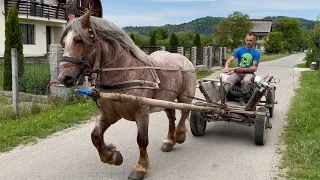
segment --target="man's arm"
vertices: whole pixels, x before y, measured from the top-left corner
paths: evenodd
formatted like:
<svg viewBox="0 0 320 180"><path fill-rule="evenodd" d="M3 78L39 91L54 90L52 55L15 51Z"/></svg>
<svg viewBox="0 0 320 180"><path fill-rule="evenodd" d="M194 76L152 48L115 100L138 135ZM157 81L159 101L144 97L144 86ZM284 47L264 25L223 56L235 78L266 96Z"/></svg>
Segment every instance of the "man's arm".
<svg viewBox="0 0 320 180"><path fill-rule="evenodd" d="M228 69L230 66L233 60L235 60L235 58L236 57L232 56L226 61L225 68L226 69Z"/></svg>

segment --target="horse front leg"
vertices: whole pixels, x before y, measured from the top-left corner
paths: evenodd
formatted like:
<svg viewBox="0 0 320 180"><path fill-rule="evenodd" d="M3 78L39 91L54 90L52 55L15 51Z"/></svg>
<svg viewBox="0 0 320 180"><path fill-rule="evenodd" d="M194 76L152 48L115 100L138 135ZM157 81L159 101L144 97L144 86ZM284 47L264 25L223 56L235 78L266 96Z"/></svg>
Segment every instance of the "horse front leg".
<svg viewBox="0 0 320 180"><path fill-rule="evenodd" d="M105 132L110 126L112 124L118 121L121 118L114 116L105 116L101 110L96 123L96 124L91 134L91 139L99 154L101 161L112 165L121 165L123 162L123 158L120 152L116 150L116 147L112 144L107 144L104 142L104 138L103 136Z"/></svg>
<svg viewBox="0 0 320 180"><path fill-rule="evenodd" d="M149 142L148 137L148 131L149 119L149 115L145 115L145 116L137 118L136 117L136 122L138 130L137 138L137 142L139 146L140 155L139 158L138 162L134 167L128 178L128 179L133 180L142 180L147 172L148 167L149 163L148 155L147 151L147 147Z"/></svg>
<svg viewBox="0 0 320 180"><path fill-rule="evenodd" d="M172 151L173 148L176 142L175 135L175 121L176 119L175 114L175 110L173 109L165 109L166 114L169 120L169 126L168 133L166 138L163 142L163 144L161 148L163 152L168 152Z"/></svg>

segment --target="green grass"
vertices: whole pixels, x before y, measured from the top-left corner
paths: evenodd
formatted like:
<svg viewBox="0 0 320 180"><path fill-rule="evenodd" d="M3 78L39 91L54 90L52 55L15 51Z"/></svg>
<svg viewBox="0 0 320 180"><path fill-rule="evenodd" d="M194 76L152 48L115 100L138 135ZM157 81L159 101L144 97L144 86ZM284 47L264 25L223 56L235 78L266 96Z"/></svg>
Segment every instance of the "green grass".
<svg viewBox="0 0 320 180"><path fill-rule="evenodd" d="M200 79L208 76L212 74L213 73L215 72L213 71L201 71L196 73L197 79Z"/></svg>
<svg viewBox="0 0 320 180"><path fill-rule="evenodd" d="M4 106L5 105L9 105L11 101L10 100L9 98L4 96L0 95L0 107Z"/></svg>
<svg viewBox="0 0 320 180"><path fill-rule="evenodd" d="M3 64L0 64L0 88L2 88L3 84L3 76L4 68Z"/></svg>
<svg viewBox="0 0 320 180"><path fill-rule="evenodd" d="M0 121L0 152L8 151L17 146L23 144L31 142L35 142L37 138L45 138L50 135L56 132L73 126L73 125L85 122L91 117L97 114L98 110L94 102L90 99L81 102L68 105L58 105L46 110L40 112L20 119L14 120L6 120Z"/></svg>
<svg viewBox="0 0 320 180"><path fill-rule="evenodd" d="M320 86L319 82L320 78L320 71L305 71L307 72L302 72L300 88L296 90L296 94L293 98L288 113L288 124L284 131L283 138L286 147L283 156L283 161L281 164L281 168L285 169L287 177L291 179L320 179L320 102Z"/></svg>
<svg viewBox="0 0 320 180"><path fill-rule="evenodd" d="M262 52L261 54L260 61L261 62L271 61L277 59L288 56L289 55L291 54L287 53L281 54L269 55L267 54ZM228 51L226 54L227 58L226 56L226 59L230 58L233 52ZM233 61L231 65L231 67L236 67L237 65L237 59Z"/></svg>
<svg viewBox="0 0 320 180"><path fill-rule="evenodd" d="M306 63L305 62L303 63L297 64L297 67L300 68L306 68Z"/></svg>

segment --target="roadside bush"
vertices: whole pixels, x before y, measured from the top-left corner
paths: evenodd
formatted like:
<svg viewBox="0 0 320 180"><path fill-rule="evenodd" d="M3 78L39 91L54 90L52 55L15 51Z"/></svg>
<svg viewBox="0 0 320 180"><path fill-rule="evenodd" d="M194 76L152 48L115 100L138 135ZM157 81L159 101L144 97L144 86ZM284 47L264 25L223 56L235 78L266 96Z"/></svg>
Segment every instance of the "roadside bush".
<svg viewBox="0 0 320 180"><path fill-rule="evenodd" d="M312 62L316 62L317 60L316 61L317 57L317 53L316 49L311 49L311 50L309 49L306 53L305 59L304 59L306 63L305 66L306 67L310 67L310 65Z"/></svg>

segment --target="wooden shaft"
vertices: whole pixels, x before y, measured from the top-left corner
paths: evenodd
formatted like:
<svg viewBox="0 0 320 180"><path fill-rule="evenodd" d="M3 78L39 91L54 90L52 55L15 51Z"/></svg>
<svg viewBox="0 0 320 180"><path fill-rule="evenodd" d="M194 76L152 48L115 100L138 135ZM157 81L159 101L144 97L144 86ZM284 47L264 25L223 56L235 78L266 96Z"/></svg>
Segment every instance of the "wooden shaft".
<svg viewBox="0 0 320 180"><path fill-rule="evenodd" d="M124 94L114 93L100 93L100 97L112 100L118 102L137 103L137 104L153 106L166 108L171 109L190 110L203 112L207 112L214 113L220 115L224 115L226 111L218 107L212 107L198 106L190 104L182 103L177 103L163 100L153 99Z"/></svg>

